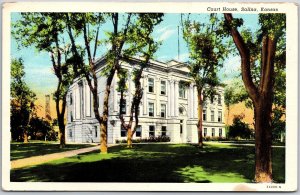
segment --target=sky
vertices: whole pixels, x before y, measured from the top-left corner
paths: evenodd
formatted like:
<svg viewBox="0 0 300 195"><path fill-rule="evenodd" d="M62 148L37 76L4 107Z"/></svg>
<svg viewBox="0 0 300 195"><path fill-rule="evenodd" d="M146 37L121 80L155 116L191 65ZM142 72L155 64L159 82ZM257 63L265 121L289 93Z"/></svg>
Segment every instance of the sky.
<svg viewBox="0 0 300 195"><path fill-rule="evenodd" d="M25 77L25 81L33 91L37 94L38 102L42 107L45 105L45 95L53 93L55 91L57 83L57 79L53 72L49 54L46 52L39 52L36 48L32 47L27 48L21 47L15 39L11 36L11 58L22 58L24 62L26 76ZM184 62L188 60L189 55L187 46L182 37L181 26L180 28L178 37L178 26L180 26L180 14L165 14L163 21L155 27L153 35L157 41L161 41L162 43L155 55L155 59L164 62L173 59ZM225 60L223 67L219 72L219 76L223 82L227 82L239 74L240 66L240 57L231 55ZM243 27L250 28L253 32L258 29L258 14L233 14L233 17L241 17L244 21ZM100 33L100 37L106 36L104 31L110 30L112 25L107 23L102 26L102 32ZM12 13L12 23L20 18L20 13ZM98 55L101 56L107 49L110 45L105 45L99 50ZM198 15L193 17L199 17L199 20L205 20L207 14L196 14ZM52 115L54 111L54 101L51 105ZM180 52L178 56L178 38L179 40L179 48ZM42 114L44 109L40 110Z"/></svg>

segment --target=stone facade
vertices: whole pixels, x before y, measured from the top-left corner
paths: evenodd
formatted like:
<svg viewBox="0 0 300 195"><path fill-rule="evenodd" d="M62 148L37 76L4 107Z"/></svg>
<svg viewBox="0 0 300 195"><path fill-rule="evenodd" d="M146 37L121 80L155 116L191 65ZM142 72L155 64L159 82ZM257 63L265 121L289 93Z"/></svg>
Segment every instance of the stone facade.
<svg viewBox="0 0 300 195"><path fill-rule="evenodd" d="M188 75L189 70L185 64L173 60L166 63L155 61L151 61L149 67L143 72L142 84L144 93L140 106L139 127L133 139L146 138L150 136L158 136L165 135L170 137L172 143L197 143L198 138L197 129L197 92L196 87ZM76 79L69 89L67 96L67 115L66 138L67 142L100 142L100 132L99 125L94 116L92 105L92 96L86 81L83 79ZM224 118L224 104L223 87L216 88L217 94L212 103L211 100L205 101L203 117L203 136L216 137L225 137ZM126 139L126 131L122 131L119 118L119 109L120 95L117 91L117 76L115 75L111 88L111 92L109 100L108 143L114 143L118 140ZM97 64L99 108L100 113L102 113L103 100L106 78L100 75L101 70L105 67L105 59L100 59L95 63ZM131 79L128 79L128 91L125 96L126 102L123 108L127 120L134 90L134 84ZM139 59L134 59L129 63L122 62L122 67L128 69L128 78L132 77L132 69L139 64Z"/></svg>

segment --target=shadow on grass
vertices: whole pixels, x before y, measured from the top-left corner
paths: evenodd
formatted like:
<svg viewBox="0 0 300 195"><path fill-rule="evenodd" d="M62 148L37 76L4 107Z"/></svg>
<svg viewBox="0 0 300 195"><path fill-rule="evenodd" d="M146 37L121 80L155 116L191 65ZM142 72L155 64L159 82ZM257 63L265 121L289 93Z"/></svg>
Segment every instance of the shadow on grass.
<svg viewBox="0 0 300 195"><path fill-rule="evenodd" d="M59 148L59 144L57 143L49 142L51 143L46 142L28 143L26 144L22 143L14 142L10 144L10 154L11 160L15 160L25 158L42 155L66 151L79 149L82 148L88 147L92 146L88 144L76 144L66 145L65 148L61 149Z"/></svg>
<svg viewBox="0 0 300 195"><path fill-rule="evenodd" d="M11 181L34 181L57 182L61 181L66 182L195 182L199 183L220 182L224 183L243 182L251 182L254 176L254 147L227 147L225 148L208 145L201 149L191 145L151 144L145 145L135 145L134 149L127 149L123 146L117 146L110 148L110 153L106 155L102 155L97 152L92 152L69 158L59 160L33 167L11 170ZM276 148L274 152L274 173L275 181L280 182L284 182L284 148Z"/></svg>

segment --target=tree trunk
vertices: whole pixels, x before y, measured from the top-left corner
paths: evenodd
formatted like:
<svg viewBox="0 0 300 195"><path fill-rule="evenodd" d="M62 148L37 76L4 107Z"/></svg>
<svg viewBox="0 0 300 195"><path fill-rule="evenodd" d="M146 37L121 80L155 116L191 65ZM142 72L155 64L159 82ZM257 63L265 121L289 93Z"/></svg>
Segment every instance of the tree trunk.
<svg viewBox="0 0 300 195"><path fill-rule="evenodd" d="M59 131L60 147L60 148L64 148L65 146L65 128L64 119L64 115L60 115L58 118Z"/></svg>
<svg viewBox="0 0 300 195"><path fill-rule="evenodd" d="M26 129L24 129L23 132L23 143L27 143L25 144L29 143L28 138L28 133Z"/></svg>
<svg viewBox="0 0 300 195"><path fill-rule="evenodd" d="M59 79L59 81L55 95L56 97L55 101L56 105L56 111L58 123L59 129L59 130L60 148L64 148L66 144L65 143L65 123L64 119L66 104L66 94L63 96L62 101L61 110L60 107L60 94L62 93L60 88L62 84L61 79Z"/></svg>
<svg viewBox="0 0 300 195"><path fill-rule="evenodd" d="M28 131L27 129L29 128L32 117L32 113L30 112L34 112L31 110L34 108L34 104L32 102L30 106L31 108L28 118L28 121L24 129L23 130L23 137L24 143L29 143L28 136Z"/></svg>
<svg viewBox="0 0 300 195"><path fill-rule="evenodd" d="M115 70L112 70L112 71L108 78L107 79L106 89L104 97L103 110L102 120L100 120L100 143L101 141L100 148L100 152L104 154L105 154L108 152L107 141L107 130L108 124L109 106L108 104L109 102L110 88L114 74L115 74Z"/></svg>
<svg viewBox="0 0 300 195"><path fill-rule="evenodd" d="M272 104L270 99L261 98L257 104L254 109L255 115L255 182L272 182L272 146L271 148L272 142L271 117L271 112Z"/></svg>
<svg viewBox="0 0 300 195"><path fill-rule="evenodd" d="M230 28L230 32L241 57L241 62L242 78L246 89L254 105L255 131L255 182L272 182L272 164L271 153L272 137L271 122L272 102L274 83L274 61L276 49L277 38L273 36L265 35L262 40L261 63L261 71L259 88L253 83L250 65L250 52L238 30L232 24L233 19L232 14L224 14L226 22L228 22Z"/></svg>
<svg viewBox="0 0 300 195"><path fill-rule="evenodd" d="M106 154L108 152L107 145L107 117L103 117L103 119L100 125L100 136L101 138L100 151L102 154Z"/></svg>
<svg viewBox="0 0 300 195"><path fill-rule="evenodd" d="M132 127L128 125L127 132L127 146L128 148L132 148L132 141L133 133L131 128Z"/></svg>
<svg viewBox="0 0 300 195"><path fill-rule="evenodd" d="M230 106L228 106L227 111L227 126L229 126L229 116L230 110Z"/></svg>
<svg viewBox="0 0 300 195"><path fill-rule="evenodd" d="M202 115L203 111L202 100L201 94L202 96L202 90L201 88L196 90L198 90L198 106L197 104L198 110L198 126L197 124L198 132L198 146L202 148L203 147L203 143L202 128Z"/></svg>

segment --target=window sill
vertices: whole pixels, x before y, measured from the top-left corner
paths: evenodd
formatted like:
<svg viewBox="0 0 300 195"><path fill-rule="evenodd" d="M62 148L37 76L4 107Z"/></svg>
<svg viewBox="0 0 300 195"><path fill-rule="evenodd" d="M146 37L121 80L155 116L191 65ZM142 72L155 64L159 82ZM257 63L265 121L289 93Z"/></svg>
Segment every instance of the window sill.
<svg viewBox="0 0 300 195"><path fill-rule="evenodd" d="M179 99L183 100L187 100L187 98L179 97Z"/></svg>

